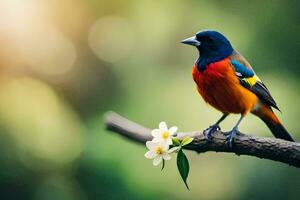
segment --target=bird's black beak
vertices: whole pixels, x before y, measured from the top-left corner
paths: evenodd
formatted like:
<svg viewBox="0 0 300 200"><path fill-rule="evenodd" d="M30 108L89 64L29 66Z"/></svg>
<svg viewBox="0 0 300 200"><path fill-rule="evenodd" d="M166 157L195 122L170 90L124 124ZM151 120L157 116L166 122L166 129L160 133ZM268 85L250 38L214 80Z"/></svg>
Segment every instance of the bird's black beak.
<svg viewBox="0 0 300 200"><path fill-rule="evenodd" d="M181 41L181 43L197 47L200 46L201 42L197 40L195 36L188 38Z"/></svg>

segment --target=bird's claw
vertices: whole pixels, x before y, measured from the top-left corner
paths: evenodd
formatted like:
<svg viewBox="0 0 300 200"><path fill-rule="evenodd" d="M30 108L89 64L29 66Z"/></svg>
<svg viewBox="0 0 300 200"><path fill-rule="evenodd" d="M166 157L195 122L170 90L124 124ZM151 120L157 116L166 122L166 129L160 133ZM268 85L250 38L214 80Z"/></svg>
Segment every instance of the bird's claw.
<svg viewBox="0 0 300 200"><path fill-rule="evenodd" d="M220 130L221 130L220 127L220 126L215 124L215 125L210 126L210 127L205 130L204 131L204 135L206 139L206 140L211 141L212 139L212 135L216 132Z"/></svg>
<svg viewBox="0 0 300 200"><path fill-rule="evenodd" d="M239 132L237 128L232 129L230 132L229 131L226 135L226 137L227 143L229 147L230 148L234 147L233 146L233 143L236 136L237 134L238 136Z"/></svg>

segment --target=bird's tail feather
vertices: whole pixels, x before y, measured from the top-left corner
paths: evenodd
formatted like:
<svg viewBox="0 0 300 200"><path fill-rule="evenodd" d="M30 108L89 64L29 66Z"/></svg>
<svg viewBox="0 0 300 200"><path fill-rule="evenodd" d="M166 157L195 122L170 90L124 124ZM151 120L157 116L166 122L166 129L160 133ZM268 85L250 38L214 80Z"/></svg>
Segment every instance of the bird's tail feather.
<svg viewBox="0 0 300 200"><path fill-rule="evenodd" d="M289 133L282 124L278 123L277 124L268 119L261 117L260 117L268 127L276 138L284 139L285 140L295 142L295 141L291 136Z"/></svg>
<svg viewBox="0 0 300 200"><path fill-rule="evenodd" d="M264 104L260 106L260 108L254 111L252 111L253 113L254 114L261 118L271 131L275 137L289 141L293 141L294 143L294 140L287 130L285 128L272 110L268 105Z"/></svg>

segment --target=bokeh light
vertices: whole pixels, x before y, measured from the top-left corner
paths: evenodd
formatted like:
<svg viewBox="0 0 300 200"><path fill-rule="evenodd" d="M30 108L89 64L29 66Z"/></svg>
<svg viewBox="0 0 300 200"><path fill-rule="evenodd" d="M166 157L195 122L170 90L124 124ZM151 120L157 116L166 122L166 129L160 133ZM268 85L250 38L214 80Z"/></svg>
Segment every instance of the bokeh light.
<svg viewBox="0 0 300 200"><path fill-rule="evenodd" d="M74 65L76 58L76 50L74 45L69 38L68 38L60 31L57 28L52 22L46 8L47 4L42 4L41 2L34 0L25 1L21 0L4 0L0 5L1 16L0 23L0 34L6 37L10 46L13 46L15 54L19 55L19 59L23 61L22 65L29 67L34 71L43 75L49 76L62 75L69 71ZM13 56L11 59L15 59Z"/></svg>
<svg viewBox="0 0 300 200"><path fill-rule="evenodd" d="M62 165L71 162L79 156L83 148L83 127L80 126L80 120L57 95L51 88L42 82L29 78L24 77L24 78L5 80L1 81L0 92L0 117L3 125L10 135L11 134L16 141L18 146L24 150L40 159L44 160L47 163Z"/></svg>
<svg viewBox="0 0 300 200"><path fill-rule="evenodd" d="M50 76L58 75L62 75L68 72L74 65L76 58L76 52L74 44L60 32L51 29L49 30L45 30L40 32L36 31L30 35L26 35L29 37L23 38L22 44L20 41L20 50L24 53L23 55L25 60L28 61L28 66L32 68L35 71L44 75L52 75Z"/></svg>
<svg viewBox="0 0 300 200"><path fill-rule="evenodd" d="M123 18L115 16L106 16L97 20L92 27L89 34L89 39L88 39L90 47L97 56L104 61L113 63L119 60L127 57L130 53L133 47L135 40L133 29L129 21Z"/></svg>

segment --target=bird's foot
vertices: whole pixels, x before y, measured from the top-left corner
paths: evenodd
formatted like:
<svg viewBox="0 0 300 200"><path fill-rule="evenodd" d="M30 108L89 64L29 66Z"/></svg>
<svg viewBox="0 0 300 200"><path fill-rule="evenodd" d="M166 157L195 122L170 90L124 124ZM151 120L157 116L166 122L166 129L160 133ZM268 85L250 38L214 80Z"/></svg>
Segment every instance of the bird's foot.
<svg viewBox="0 0 300 200"><path fill-rule="evenodd" d="M240 134L239 130L237 129L239 128L233 128L231 131L227 132L226 137L227 143L230 148L234 147L233 146L233 143L236 136Z"/></svg>
<svg viewBox="0 0 300 200"><path fill-rule="evenodd" d="M211 126L205 130L204 131L204 135L206 139L206 140L211 141L212 139L212 135L216 132L220 130L221 130L219 125L216 124Z"/></svg>

